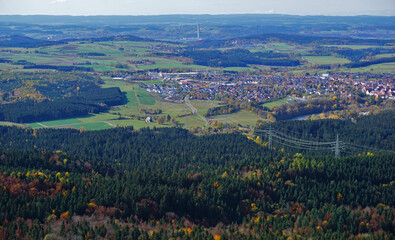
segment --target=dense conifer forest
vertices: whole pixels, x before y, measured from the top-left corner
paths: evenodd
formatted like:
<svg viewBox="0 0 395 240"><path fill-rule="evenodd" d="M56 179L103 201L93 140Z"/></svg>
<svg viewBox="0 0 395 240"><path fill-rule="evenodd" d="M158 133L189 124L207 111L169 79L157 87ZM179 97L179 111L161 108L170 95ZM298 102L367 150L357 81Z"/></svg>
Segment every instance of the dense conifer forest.
<svg viewBox="0 0 395 240"><path fill-rule="evenodd" d="M337 158L330 156L312 156L306 153L295 153L268 149L240 133L196 136L183 129L173 128L147 129L119 128L91 132L68 129L44 129L36 130L11 127L0 127L0 223L0 238L5 239L57 237L79 239L167 239L171 238L194 239L285 239L289 238L344 239L364 237L374 239L394 239L395 158L393 153L360 151L354 154ZM275 123L272 128L289 130L309 139L323 138L334 129L340 129L345 140L394 151L393 131L385 131L394 127L394 115L390 112L361 118L355 123L347 120L287 121Z"/></svg>
<svg viewBox="0 0 395 240"><path fill-rule="evenodd" d="M2 71L0 74L0 87L1 85L0 97L0 121L6 121L20 123L43 121L81 116L91 113L97 113L106 111L112 106L125 104L125 98L118 87L102 88L98 84L102 81L94 76L82 73L73 73L67 74L60 72L32 72L18 73L10 71Z"/></svg>
<svg viewBox="0 0 395 240"><path fill-rule="evenodd" d="M53 100L45 100L41 102L28 101L4 104L0 105L0 121L7 121L21 123L43 121L86 115L90 113L99 113L108 110L110 106L120 105L124 102L122 94L119 88L107 88L105 89L97 88L85 93L83 92L72 96Z"/></svg>
<svg viewBox="0 0 395 240"><path fill-rule="evenodd" d="M176 54L169 54L175 56L182 56L188 58L193 59L195 64L213 67L245 67L249 64L257 64L273 66L297 66L300 64L298 60L291 59L288 54L284 54L271 52L265 52L253 53L248 50L244 49L234 49L225 51L213 50L186 50L180 53Z"/></svg>
<svg viewBox="0 0 395 240"><path fill-rule="evenodd" d="M395 150L395 141L394 128L395 116L394 111L384 111L379 114L348 119L339 120L312 120L300 121L296 120L292 121L280 121L270 124L261 124L259 129L268 129L270 126L275 130L283 134L286 134L297 139L326 142L324 141L334 141L338 135L342 142L368 147L371 149ZM288 147L274 144L279 148L283 147L288 151L295 153L298 152L313 154L311 151L300 150L296 150ZM358 149L353 149L352 154L363 150L367 152L369 148L360 148ZM263 140L267 140L264 134L259 134ZM345 152L344 154L349 154L349 152ZM322 154L320 151L318 154Z"/></svg>

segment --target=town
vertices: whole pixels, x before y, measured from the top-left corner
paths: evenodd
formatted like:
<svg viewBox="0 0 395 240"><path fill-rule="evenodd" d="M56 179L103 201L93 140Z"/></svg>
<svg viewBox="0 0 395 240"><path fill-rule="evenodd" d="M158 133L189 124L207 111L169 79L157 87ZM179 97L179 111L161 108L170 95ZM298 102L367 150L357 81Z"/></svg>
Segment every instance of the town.
<svg viewBox="0 0 395 240"><path fill-rule="evenodd" d="M371 96L377 96L383 99L395 99L395 78L394 74L383 73L379 74L365 73L343 73L319 74L303 76L290 76L286 74L258 75L247 74L247 76L242 73L226 73L222 74L192 72L180 74L160 73L158 74L150 73L151 79L160 79L166 84L141 84L148 92L160 94L163 98L168 99L176 98L182 95L189 95L190 99L209 100L219 100L225 97L240 101L253 101L262 103L289 96L300 97L305 97L309 95L322 95L339 94L343 96L352 96L356 93L364 93Z"/></svg>

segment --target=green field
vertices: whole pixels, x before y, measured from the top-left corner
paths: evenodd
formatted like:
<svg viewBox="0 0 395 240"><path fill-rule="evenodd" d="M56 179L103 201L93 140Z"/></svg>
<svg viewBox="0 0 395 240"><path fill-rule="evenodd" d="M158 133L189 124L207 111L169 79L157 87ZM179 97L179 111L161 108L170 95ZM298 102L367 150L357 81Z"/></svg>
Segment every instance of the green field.
<svg viewBox="0 0 395 240"><path fill-rule="evenodd" d="M304 59L311 63L316 64L320 64L318 65L325 64L340 64L349 63L350 61L346 59L336 57L332 56L304 56Z"/></svg>
<svg viewBox="0 0 395 240"><path fill-rule="evenodd" d="M96 120L97 120L95 115L91 115L93 116L88 116L84 118L75 118L59 120L51 121L47 121L32 123L28 124L30 128L36 129L37 128L79 128L84 127L84 129L89 130L99 130L111 128L111 125L105 122L98 121L94 122ZM88 121L86 121L86 119L90 119L88 118L93 117Z"/></svg>
<svg viewBox="0 0 395 240"><path fill-rule="evenodd" d="M283 98L275 101L265 103L262 105L269 108L282 105L287 103L287 100L292 99L294 98L290 97L285 97L287 98Z"/></svg>
<svg viewBox="0 0 395 240"><path fill-rule="evenodd" d="M136 92L136 97L138 97L138 102L139 100L140 104L151 106L155 105L156 101L146 90L139 88L141 87L136 87L135 94Z"/></svg>
<svg viewBox="0 0 395 240"><path fill-rule="evenodd" d="M213 108L219 106L220 106L220 102L218 101L197 100L190 100L190 103L196 108L198 113L203 116L208 112L206 111L210 108Z"/></svg>
<svg viewBox="0 0 395 240"><path fill-rule="evenodd" d="M205 123L205 121L199 117L195 115L191 115L183 117L177 119L179 123L181 123L182 124L184 128L188 128L200 127L204 127Z"/></svg>
<svg viewBox="0 0 395 240"><path fill-rule="evenodd" d="M148 127L150 128L157 127L171 127L171 125L167 124L160 125L155 122L152 122L148 123L144 121L140 121L132 119L128 120L116 120L108 121L108 123L112 124L118 127L122 127L133 126L135 130L136 129L144 128Z"/></svg>
<svg viewBox="0 0 395 240"><path fill-rule="evenodd" d="M225 69L225 70L230 71L254 71L254 69L249 67L228 67L226 68Z"/></svg>
<svg viewBox="0 0 395 240"><path fill-rule="evenodd" d="M155 105L156 101L148 92L143 89L142 89L137 85L133 85L123 81L109 80L108 80L101 86L105 88L110 87L119 87L121 91L126 93L126 96L129 102L125 105L132 108L138 108L140 103L141 104L151 106ZM148 82L144 82L147 84L153 84L155 83Z"/></svg>
<svg viewBox="0 0 395 240"><path fill-rule="evenodd" d="M62 120L46 121L40 122L38 123L47 127L61 126L65 125L69 125L81 123L80 119L72 118L70 119L62 119Z"/></svg>
<svg viewBox="0 0 395 240"><path fill-rule="evenodd" d="M102 83L101 87L105 88L114 87L118 87L122 90L120 91L129 91L133 90L135 85L130 84L124 81L114 80L112 78L108 77L103 77L104 81L105 80L103 85Z"/></svg>
<svg viewBox="0 0 395 240"><path fill-rule="evenodd" d="M131 91L127 91L126 93L127 101L128 101L126 105L125 106L129 108L134 109L136 111L138 111L140 106L135 93L132 89Z"/></svg>
<svg viewBox="0 0 395 240"><path fill-rule="evenodd" d="M77 118L82 123L97 122L110 120L115 119L119 117L118 115L112 113L102 112L103 113L95 114L90 114L86 116L84 116Z"/></svg>
<svg viewBox="0 0 395 240"><path fill-rule="evenodd" d="M96 71L112 71L116 70L120 71L124 70L123 71L127 70L127 69L112 67L114 66L98 65L79 65L77 66L84 67L92 68Z"/></svg>
<svg viewBox="0 0 395 240"><path fill-rule="evenodd" d="M387 48L384 46L366 45L324 45L322 46L331 47L348 48L355 49L359 49L376 48Z"/></svg>
<svg viewBox="0 0 395 240"><path fill-rule="evenodd" d="M230 114L217 115L211 116L208 118L211 120L216 120L223 123L235 124L235 125L239 124L246 127L247 126L255 126L257 121L260 120L264 120L264 119L253 113L243 110Z"/></svg>

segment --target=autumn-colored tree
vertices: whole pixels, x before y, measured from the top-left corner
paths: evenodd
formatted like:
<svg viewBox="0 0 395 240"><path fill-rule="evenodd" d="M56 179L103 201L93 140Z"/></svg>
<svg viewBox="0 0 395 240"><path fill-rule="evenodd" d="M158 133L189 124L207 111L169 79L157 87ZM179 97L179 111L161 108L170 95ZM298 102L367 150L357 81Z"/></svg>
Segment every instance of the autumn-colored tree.
<svg viewBox="0 0 395 240"><path fill-rule="evenodd" d="M63 221L68 222L70 219L69 212L67 211L65 212L60 215L60 219Z"/></svg>

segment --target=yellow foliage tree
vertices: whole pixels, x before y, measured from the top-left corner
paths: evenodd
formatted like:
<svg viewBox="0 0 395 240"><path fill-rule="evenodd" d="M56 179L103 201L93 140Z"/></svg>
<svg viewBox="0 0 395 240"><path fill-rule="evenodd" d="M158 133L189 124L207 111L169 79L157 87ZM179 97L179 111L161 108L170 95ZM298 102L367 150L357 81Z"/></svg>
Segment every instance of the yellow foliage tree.
<svg viewBox="0 0 395 240"><path fill-rule="evenodd" d="M341 193L338 193L337 198L340 202L341 201L343 197Z"/></svg>
<svg viewBox="0 0 395 240"><path fill-rule="evenodd" d="M214 188L218 188L219 187L219 183L217 181L213 183Z"/></svg>
<svg viewBox="0 0 395 240"><path fill-rule="evenodd" d="M261 138L259 137L261 136L257 136L255 140L255 141L257 144L261 144L262 142Z"/></svg>
<svg viewBox="0 0 395 240"><path fill-rule="evenodd" d="M220 240L221 238L221 236L217 234L218 235L214 235L214 240Z"/></svg>
<svg viewBox="0 0 395 240"><path fill-rule="evenodd" d="M255 203L251 203L251 211L255 212L259 209L258 208Z"/></svg>

